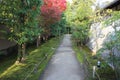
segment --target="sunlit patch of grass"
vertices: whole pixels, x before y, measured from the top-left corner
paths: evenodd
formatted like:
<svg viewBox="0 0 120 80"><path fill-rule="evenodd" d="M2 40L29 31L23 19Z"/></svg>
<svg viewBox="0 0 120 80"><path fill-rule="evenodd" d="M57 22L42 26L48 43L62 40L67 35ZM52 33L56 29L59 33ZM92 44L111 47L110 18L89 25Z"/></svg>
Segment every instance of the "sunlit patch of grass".
<svg viewBox="0 0 120 80"><path fill-rule="evenodd" d="M73 48L76 54L77 58L80 63L83 63L83 56L84 52L80 50L80 48L74 45Z"/></svg>
<svg viewBox="0 0 120 80"><path fill-rule="evenodd" d="M60 40L59 38L54 38L50 40L42 45L36 49L32 48L33 49L28 49L28 52L26 52L30 54L26 57L26 61L24 63L18 64L14 64L10 66L6 69L5 70L5 71L0 74L0 80L24 80L26 78L28 80L38 80L39 77L41 73L44 69L50 59L55 51L56 50L52 48L57 48L58 44L59 44ZM42 64L38 65L37 64L39 64L40 62L47 54L47 57L40 63ZM36 69L36 70L31 73L31 72L35 67L36 67ZM38 67L35 66L37 65L37 66Z"/></svg>
<svg viewBox="0 0 120 80"><path fill-rule="evenodd" d="M84 58L90 59L92 56L91 52L92 53L93 52L89 51L91 50L84 46L77 46L74 42L73 40L73 48L76 53L77 58L80 63L84 63Z"/></svg>
<svg viewBox="0 0 120 80"><path fill-rule="evenodd" d="M24 65L26 64L22 64L16 65L18 64L14 64L11 66L0 75L0 77L5 76L7 73L7 75L11 75L22 67L26 66Z"/></svg>

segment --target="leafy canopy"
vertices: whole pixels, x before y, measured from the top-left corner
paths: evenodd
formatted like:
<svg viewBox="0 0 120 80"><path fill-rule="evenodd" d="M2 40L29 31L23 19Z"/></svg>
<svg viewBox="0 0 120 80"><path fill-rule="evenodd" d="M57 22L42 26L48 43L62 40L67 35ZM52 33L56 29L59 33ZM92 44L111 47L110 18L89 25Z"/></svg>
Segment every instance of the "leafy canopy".
<svg viewBox="0 0 120 80"><path fill-rule="evenodd" d="M66 0L44 0L44 3L41 7L41 14L46 22L46 23L50 24L60 20L61 18L62 12L65 11L66 7Z"/></svg>

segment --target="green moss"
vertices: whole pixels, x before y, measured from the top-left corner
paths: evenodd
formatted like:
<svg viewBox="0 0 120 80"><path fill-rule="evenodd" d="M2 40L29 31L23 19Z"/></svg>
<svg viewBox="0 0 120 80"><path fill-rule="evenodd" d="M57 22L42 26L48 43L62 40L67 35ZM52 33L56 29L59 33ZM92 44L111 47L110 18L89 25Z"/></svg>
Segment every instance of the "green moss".
<svg viewBox="0 0 120 80"><path fill-rule="evenodd" d="M93 66L96 66L97 65L97 61L100 60L101 62L101 66L98 70L97 68L97 73L98 73L101 79L102 80L115 80L115 73L111 67L103 60L98 56L94 55L93 57L92 53L88 47L84 46L80 47L76 46L73 44L73 47L76 53L76 55L78 59L80 62L81 63L85 64L87 66L86 70L87 68L89 76L86 77L89 77L85 79L88 80L99 80L97 79L98 78L94 79L92 77Z"/></svg>
<svg viewBox="0 0 120 80"><path fill-rule="evenodd" d="M29 50L29 55L27 57L25 62L23 63L18 64L14 64L10 66L6 69L5 69L4 73L3 70L0 75L0 80L24 80L27 76L27 80L38 80L39 77L41 73L44 69L51 57L55 51L54 47L55 49L58 45L60 41L60 39L56 38L54 38L50 40L39 47L40 48L34 49L32 47L32 50L29 49L28 52ZM44 60L43 59L46 55L48 55ZM43 60L41 63L39 62L42 60ZM7 67L7 64L6 65ZM37 65L38 64L40 65Z"/></svg>
<svg viewBox="0 0 120 80"><path fill-rule="evenodd" d="M73 48L76 54L77 58L79 62L83 63L83 51L82 53L79 47L78 49L78 47L74 45Z"/></svg>
<svg viewBox="0 0 120 80"><path fill-rule="evenodd" d="M101 80L109 80L107 79L112 80L116 80L115 77L115 73L113 69L108 65L107 66L107 62L106 64L103 60L102 63L101 68L97 70L97 71L100 76Z"/></svg>
<svg viewBox="0 0 120 80"><path fill-rule="evenodd" d="M1 56L0 59L0 75L12 65L15 63L17 56L18 55L12 54L14 55L6 56Z"/></svg>

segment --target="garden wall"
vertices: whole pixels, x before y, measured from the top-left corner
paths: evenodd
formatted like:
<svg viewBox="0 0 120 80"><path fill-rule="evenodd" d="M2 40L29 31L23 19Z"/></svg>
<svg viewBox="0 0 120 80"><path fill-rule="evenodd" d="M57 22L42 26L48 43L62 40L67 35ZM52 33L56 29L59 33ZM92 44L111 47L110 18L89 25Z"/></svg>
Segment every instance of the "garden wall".
<svg viewBox="0 0 120 80"><path fill-rule="evenodd" d="M116 27L116 30L120 30L120 26L119 25L115 25L118 23L120 23L120 20L119 20L115 22L114 21L114 25L113 22L111 25L105 26L101 23L97 22L98 23L93 23L91 26L90 31L90 35L89 39L90 39L88 43L87 42L87 46L94 52L92 53L97 53L95 52L103 47L103 43L107 41L109 41L108 35L109 36L110 35L114 35L115 34L115 30L114 27ZM109 52L109 51L106 50L105 54L102 56L105 57L103 56L107 57ZM115 51L116 55L118 55L118 51Z"/></svg>
<svg viewBox="0 0 120 80"><path fill-rule="evenodd" d="M6 35L10 33L9 30L10 29L6 29L8 28L4 25L0 25L0 56L1 54L5 54L5 55L12 52L13 51L17 50L16 49L12 49L16 46L16 43L11 41L7 40L5 36L8 36Z"/></svg>

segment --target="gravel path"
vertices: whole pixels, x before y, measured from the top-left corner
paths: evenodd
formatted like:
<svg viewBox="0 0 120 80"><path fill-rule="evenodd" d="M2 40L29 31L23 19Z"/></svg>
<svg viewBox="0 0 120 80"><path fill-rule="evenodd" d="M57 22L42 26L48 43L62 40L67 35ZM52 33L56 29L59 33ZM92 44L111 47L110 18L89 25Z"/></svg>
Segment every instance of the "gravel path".
<svg viewBox="0 0 120 80"><path fill-rule="evenodd" d="M75 53L72 48L71 39L70 41L71 35L67 34L64 36L64 38L62 42L58 48L55 54L55 56L54 54L46 69L41 76L39 80L84 80L84 72L82 66L77 60L75 56Z"/></svg>

